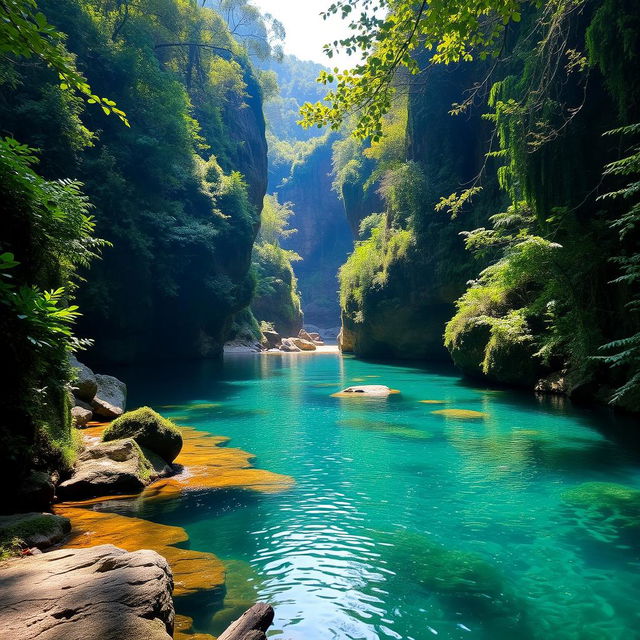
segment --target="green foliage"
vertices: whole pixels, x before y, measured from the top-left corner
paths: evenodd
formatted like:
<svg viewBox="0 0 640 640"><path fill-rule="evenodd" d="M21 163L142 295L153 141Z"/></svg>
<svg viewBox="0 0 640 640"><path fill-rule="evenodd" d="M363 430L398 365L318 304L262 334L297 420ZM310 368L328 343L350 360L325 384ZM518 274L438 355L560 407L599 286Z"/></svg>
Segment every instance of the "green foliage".
<svg viewBox="0 0 640 640"><path fill-rule="evenodd" d="M621 200L628 207L621 216L611 222L611 226L618 232L621 241L629 240L629 249L626 254L614 257L612 261L617 264L621 274L612 282L624 285L630 293L626 307L630 313L637 318L640 311L640 249L638 235L640 224L640 146L635 144L630 151L630 155L608 164L605 169L605 176L617 176L630 181L620 189L602 196L601 199ZM628 401L630 406L640 406L640 331L629 336L611 341L601 347L601 351L606 352L600 359L613 368L623 371L624 383L617 388L611 399L613 405ZM609 135L639 136L640 132L640 123L608 132Z"/></svg>
<svg viewBox="0 0 640 640"><path fill-rule="evenodd" d="M68 353L84 344L73 335L72 325L79 315L78 307L71 302L78 279L77 269L88 265L106 243L93 237L94 221L88 214L89 206L79 183L66 180L46 180L34 171L35 158L31 149L11 139L0 139L0 186L3 196L0 210L4 223L2 246L5 250L0 256L0 328L7 339L0 355L6 367L21 374L11 376L11 384L2 403L3 423L0 427L0 438L17 475L24 473L26 464L37 464L45 468L67 469L75 456L75 445L70 429L69 409L63 386L71 377L66 365Z"/></svg>
<svg viewBox="0 0 640 640"><path fill-rule="evenodd" d="M291 263L302 258L294 252L280 247L280 241L292 235L297 230L289 228L289 220L293 214L290 203L280 204L275 194L265 196L261 219L261 228L253 252L253 267L257 281L255 297L252 303L252 310L258 321L272 325L278 332L291 335L296 334L302 324L302 317L299 294L297 288L297 281Z"/></svg>
<svg viewBox="0 0 640 640"><path fill-rule="evenodd" d="M339 128L347 114L358 112L354 134L361 138L371 137L376 142L383 134L382 124L384 115L390 111L395 91L393 81L399 68L405 67L409 74L416 75L421 71L415 54L424 48L430 53L430 62L447 64L495 56L500 52L506 25L521 20L522 3L516 0L480 0L471 4L465 0L453 0L437 3L379 0L360 0L356 6L348 0L340 0L331 5L324 15L340 14L343 19L350 19L351 35L326 47L330 58L339 47L351 54L360 49L365 61L350 70L322 71L318 80L325 85L337 82L336 88L328 92L323 102L305 103L301 109L302 125L306 127L328 125L335 129ZM539 7L540 1L524 3Z"/></svg>
<svg viewBox="0 0 640 640"><path fill-rule="evenodd" d="M113 113L125 124L129 126L126 114L116 106L114 101L94 94L83 74L78 71L73 58L64 45L65 36L47 21L46 17L38 8L36 0L0 0L0 9L2 13L0 24L0 52L19 58L39 58L57 72L61 90L72 89L85 96L89 104L98 104L106 115Z"/></svg>

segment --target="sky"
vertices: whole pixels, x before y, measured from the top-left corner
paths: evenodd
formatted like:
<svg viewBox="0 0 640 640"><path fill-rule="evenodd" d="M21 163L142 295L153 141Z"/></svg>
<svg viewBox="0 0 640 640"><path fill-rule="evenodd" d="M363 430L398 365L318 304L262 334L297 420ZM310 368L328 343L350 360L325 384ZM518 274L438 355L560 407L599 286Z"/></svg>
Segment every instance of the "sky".
<svg viewBox="0 0 640 640"><path fill-rule="evenodd" d="M320 12L324 10L331 4L333 0L253 0L253 4L257 6L264 12L269 13L282 22L286 30L285 52L296 56L304 60L312 60L331 67L349 68L358 62L358 58L354 56L341 55L330 59L323 54L323 45L348 34L346 23L338 16L333 16L326 21L321 18Z"/></svg>

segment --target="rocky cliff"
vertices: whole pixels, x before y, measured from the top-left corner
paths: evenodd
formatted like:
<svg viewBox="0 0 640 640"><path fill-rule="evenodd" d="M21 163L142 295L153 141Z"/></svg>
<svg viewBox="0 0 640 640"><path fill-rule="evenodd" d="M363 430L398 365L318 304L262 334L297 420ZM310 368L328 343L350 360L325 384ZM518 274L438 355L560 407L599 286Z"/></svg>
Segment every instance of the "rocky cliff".
<svg viewBox="0 0 640 640"><path fill-rule="evenodd" d="M301 295L305 322L323 327L333 327L339 325L339 316L337 272L352 247L353 237L345 216L343 204L332 187L332 143L334 139L331 135L318 145L306 156L293 165L289 177L276 188L280 202L292 202L294 212L290 225L299 231L283 242L283 246L298 253L303 259L294 266Z"/></svg>

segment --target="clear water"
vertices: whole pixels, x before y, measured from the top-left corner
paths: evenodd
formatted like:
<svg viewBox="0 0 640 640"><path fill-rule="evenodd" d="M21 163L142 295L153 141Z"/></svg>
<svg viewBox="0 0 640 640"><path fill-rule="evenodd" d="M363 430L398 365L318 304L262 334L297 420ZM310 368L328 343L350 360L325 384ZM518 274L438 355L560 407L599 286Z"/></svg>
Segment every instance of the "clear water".
<svg viewBox="0 0 640 640"><path fill-rule="evenodd" d="M219 408L189 412L183 423L231 438L231 444L257 454L256 466L295 477L296 488L278 495L248 495L238 491L188 495L175 502L141 505L139 515L160 523L181 525L188 531L190 548L216 553L229 567L226 595L217 599L198 597L177 602L178 612L193 616L197 631L217 633L257 599L271 603L277 613L271 636L288 640L369 639L562 639L597 640L640 638L640 543L633 528L594 531L563 504L562 493L585 482L615 482L640 489L640 465L633 446L616 442L611 430L632 433L638 424L613 417L606 411L579 409L559 400L540 400L529 394L478 388L463 382L453 372L426 370L407 365L369 363L336 355L240 356L227 357L224 366L214 363L183 363L164 368L121 371L130 388L130 406L217 402ZM402 392L387 399L338 399L329 394L355 383L385 384ZM445 407L485 412L485 419L451 419L431 412ZM487 583L475 581L476 574L459 575L469 557L457 552L472 552ZM166 415L185 416L185 410L158 409ZM447 404L422 404L419 400L440 400Z"/></svg>

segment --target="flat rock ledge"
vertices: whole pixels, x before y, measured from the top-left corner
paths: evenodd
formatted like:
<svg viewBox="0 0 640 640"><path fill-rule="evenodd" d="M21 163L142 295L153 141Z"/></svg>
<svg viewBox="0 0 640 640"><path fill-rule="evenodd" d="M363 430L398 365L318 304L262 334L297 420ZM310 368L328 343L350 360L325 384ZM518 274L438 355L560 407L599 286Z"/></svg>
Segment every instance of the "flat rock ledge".
<svg viewBox="0 0 640 640"><path fill-rule="evenodd" d="M85 549L63 549L30 557L12 559L0 565L0 640L170 640L173 632L174 608L171 595L173 588L172 573L166 560L156 552L148 550L127 552L112 545L102 545Z"/></svg>

